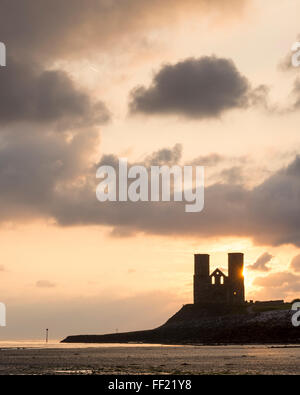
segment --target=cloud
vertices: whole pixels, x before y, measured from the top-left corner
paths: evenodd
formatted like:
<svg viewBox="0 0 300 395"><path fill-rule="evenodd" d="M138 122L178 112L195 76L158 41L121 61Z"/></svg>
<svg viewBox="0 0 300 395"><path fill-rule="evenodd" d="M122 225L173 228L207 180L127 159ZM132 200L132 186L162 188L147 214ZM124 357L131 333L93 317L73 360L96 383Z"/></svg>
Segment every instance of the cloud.
<svg viewBox="0 0 300 395"><path fill-rule="evenodd" d="M293 67L292 62L292 52L290 52L279 62L278 66L278 70L283 72L290 71L294 72L298 71L297 68Z"/></svg>
<svg viewBox="0 0 300 395"><path fill-rule="evenodd" d="M300 255L296 255L292 260L290 264L290 268L294 271L296 272L300 272Z"/></svg>
<svg viewBox="0 0 300 395"><path fill-rule="evenodd" d="M300 185L300 156L296 157L289 165L277 171L256 186L248 188L229 179L224 183L216 182L205 187L205 204L203 212L190 214L185 212L184 207L185 202L110 202L100 203L96 198L96 170L100 164L118 166L118 158L113 155L104 155L97 164L91 160L99 141L98 131L91 130L78 133L71 139L63 139L60 134L50 133L42 134L32 130L23 134L17 139L10 133L2 135L0 150L0 221L28 221L38 218L51 219L60 226L97 225L108 226L114 236L131 237L140 232L150 234L185 237L206 237L233 236L248 237L258 244L275 246L289 243L300 247L300 218L299 207ZM147 156L145 162L129 163L129 166L161 162L164 158L168 164L181 164L181 145L176 145L172 148L165 148Z"/></svg>
<svg viewBox="0 0 300 395"><path fill-rule="evenodd" d="M191 163L191 165L195 165L200 164L203 166L215 166L223 162L227 159L224 155L221 155L217 153L210 153L212 154L205 155L201 155L195 159Z"/></svg>
<svg viewBox="0 0 300 395"><path fill-rule="evenodd" d="M190 58L173 65L168 64L162 67L154 76L151 86L147 88L142 86L136 88L131 92L130 99L130 109L131 113L155 114L175 114L190 118L198 118L198 119L218 117L226 111L232 109L249 107L252 93L248 80L239 71L231 60L223 58L218 58L214 56L197 58Z"/></svg>
<svg viewBox="0 0 300 395"><path fill-rule="evenodd" d="M275 272L277 273L272 273L267 276L263 277L258 277L254 280L253 285L269 288L278 288L282 290L296 291L300 291L300 276L287 272Z"/></svg>
<svg viewBox="0 0 300 395"><path fill-rule="evenodd" d="M206 155L201 155L187 163L188 165L197 166L205 166L205 172L206 186L216 183L227 184L246 185L250 186L257 185L259 179L263 179L264 174L263 169L259 167L247 156L236 156L222 155L218 153L213 153Z"/></svg>
<svg viewBox="0 0 300 395"><path fill-rule="evenodd" d="M270 262L272 260L273 256L267 252L266 252L261 255L260 255L253 265L248 266L248 268L252 270L265 271L269 271L270 269L271 268L265 265Z"/></svg>
<svg viewBox="0 0 300 395"><path fill-rule="evenodd" d="M17 122L60 122L60 129L72 128L105 123L111 115L102 101L92 99L87 92L76 86L67 73L56 69L62 60L78 60L81 56L90 57L96 51L110 51L119 45L125 53L124 46L126 39L129 46L144 38L143 33L165 26L166 22L175 22L175 20L185 20L188 15L218 15L222 17L239 13L250 0L229 0L224 7L220 0L187 0L184 5L180 0L153 1L143 0L86 0L83 5L82 0L42 0L38 2L31 0L22 1L14 0L8 1L4 0L1 4L0 25L0 36L7 48L8 59L6 68L1 68L0 79L1 90L0 95L0 123ZM127 39L134 34L134 39Z"/></svg>
<svg viewBox="0 0 300 395"><path fill-rule="evenodd" d="M57 70L50 71L41 69L38 65L23 63L10 58L6 67L0 69L0 83L1 87L0 96L0 123L5 125L9 123L16 122L58 123L65 129L104 123L109 120L110 114L103 102L93 102L87 93L77 88L67 73Z"/></svg>
<svg viewBox="0 0 300 395"><path fill-rule="evenodd" d="M292 57L295 52L291 49L283 59L279 62L278 67L279 70L284 72L289 71L295 72L299 72L299 68L293 66L292 61ZM293 44L297 42L300 42L300 33L295 40ZM292 48L292 45L291 46Z"/></svg>
<svg viewBox="0 0 300 395"><path fill-rule="evenodd" d="M244 171L243 167L239 166L234 166L230 168L223 169L219 174L220 179L222 179L222 182L229 184L241 184L244 182L245 178L243 173Z"/></svg>
<svg viewBox="0 0 300 395"><path fill-rule="evenodd" d="M4 265L0 265L0 272L2 272L6 271L6 269Z"/></svg>
<svg viewBox="0 0 300 395"><path fill-rule="evenodd" d="M129 202L111 202L101 203L97 202L94 195L95 191L94 187L90 192L85 188L66 195L62 199L56 200L56 205L52 213L60 225L93 224L101 224L113 227L115 232L124 234L124 230L132 234L142 232L150 234L171 235L185 237L191 236L195 237L240 236L249 237L259 244L279 245L289 243L300 246L300 221L299 206L300 184L300 157L298 156L288 166L279 170L255 187L248 189L241 185L216 183L209 186L205 189L205 206L203 212L189 215L184 211L184 203L176 202L160 202L151 203L139 202L135 203ZM117 159L110 156L111 163L116 163Z"/></svg>
<svg viewBox="0 0 300 395"><path fill-rule="evenodd" d="M223 22L234 15L239 17L250 0L228 0L224 2L220 0L186 0L183 4L182 0L85 0L83 5L82 0L31 0L22 1L16 0L3 0L1 4L0 25L0 37L7 45L11 53L16 54L28 59L39 59L43 61L55 58L66 58L91 53L92 50L109 49L113 47L123 45L125 40L137 33L142 33L182 21L189 17L199 18L209 16Z"/></svg>
<svg viewBox="0 0 300 395"><path fill-rule="evenodd" d="M274 110L284 113L298 111L300 108L300 78L297 76L293 83L293 86L290 95L291 103L283 109L276 109ZM286 72L291 72L295 74L299 74L300 67L295 67L292 62L292 56L300 52L298 47L297 52L291 50L285 57L285 58L281 60L278 66L279 70ZM295 41L295 43L300 41L300 33ZM297 58L300 59L299 55Z"/></svg>
<svg viewBox="0 0 300 395"><path fill-rule="evenodd" d="M52 288L56 287L56 284L51 282L47 280L40 280L36 282L36 287L41 288Z"/></svg>
<svg viewBox="0 0 300 395"><path fill-rule="evenodd" d="M171 165L176 164L180 161L182 154L182 146L181 144L177 144L171 149L167 148L161 149L153 153L146 157L144 161L144 165L149 166L159 166L164 165L173 166Z"/></svg>
<svg viewBox="0 0 300 395"><path fill-rule="evenodd" d="M34 128L32 125L28 127L22 127L22 134L18 127L16 133L2 131L0 149L0 215L1 221L11 220L30 221L39 218L51 217L52 206L56 205L56 197L61 189L66 190L76 190L76 186L85 180L90 165L90 159L99 143L99 136L97 130L92 129L84 130L75 134L71 138L54 132L41 132L39 127Z"/></svg>
<svg viewBox="0 0 300 395"><path fill-rule="evenodd" d="M290 109L290 111L296 111L300 109L300 80L299 78L294 81L294 83L293 88L291 94L293 96L294 100L294 102Z"/></svg>
<svg viewBox="0 0 300 395"><path fill-rule="evenodd" d="M263 299L268 298L277 299L281 298L287 300L292 300L299 297L300 287L300 276L286 271L284 272L275 272L263 277L256 277L252 285L259 287L260 289L255 292L255 298L259 298Z"/></svg>

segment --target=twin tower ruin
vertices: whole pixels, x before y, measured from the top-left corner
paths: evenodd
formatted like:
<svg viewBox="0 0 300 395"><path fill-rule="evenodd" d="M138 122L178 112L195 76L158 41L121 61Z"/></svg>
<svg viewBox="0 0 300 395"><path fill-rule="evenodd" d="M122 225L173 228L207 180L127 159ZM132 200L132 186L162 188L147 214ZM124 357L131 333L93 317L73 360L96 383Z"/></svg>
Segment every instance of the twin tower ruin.
<svg viewBox="0 0 300 395"><path fill-rule="evenodd" d="M209 254L196 254L194 257L194 264L195 268L194 273L194 304L221 304L237 305L245 303L244 288L244 277L243 273L244 263L244 257L243 253L228 253L228 277L219 269L214 270L214 272L210 274Z"/></svg>

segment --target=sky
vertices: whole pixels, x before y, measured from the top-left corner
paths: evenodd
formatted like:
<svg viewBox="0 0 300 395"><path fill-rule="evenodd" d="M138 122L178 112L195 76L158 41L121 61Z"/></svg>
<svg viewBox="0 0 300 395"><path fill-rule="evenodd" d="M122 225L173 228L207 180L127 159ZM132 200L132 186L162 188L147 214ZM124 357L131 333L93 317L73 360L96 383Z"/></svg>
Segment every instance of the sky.
<svg viewBox="0 0 300 395"><path fill-rule="evenodd" d="M247 300L284 299L289 302L300 295L300 141L298 136L300 121L300 68L291 67L291 47L300 37L299 17L300 7L298 0L212 0L151 0L0 0L0 42L6 43L7 67L0 67L0 299L7 306L7 326L0 329L0 339L41 339L47 327L52 338L59 339L71 334L102 333L150 328L162 324L184 304L192 301L193 253L211 254L211 269L218 267L227 273L227 252L245 253L245 274L246 296ZM185 213L181 203L100 203L96 198L96 169L101 164L113 164L121 157L127 157L130 164L205 165L205 206L201 213Z"/></svg>

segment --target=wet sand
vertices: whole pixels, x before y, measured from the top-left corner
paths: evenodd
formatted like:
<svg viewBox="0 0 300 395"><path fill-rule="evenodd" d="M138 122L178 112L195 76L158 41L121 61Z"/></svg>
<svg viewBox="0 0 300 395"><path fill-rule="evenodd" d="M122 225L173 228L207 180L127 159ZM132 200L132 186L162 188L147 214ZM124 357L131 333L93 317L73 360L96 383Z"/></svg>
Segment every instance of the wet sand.
<svg viewBox="0 0 300 395"><path fill-rule="evenodd" d="M300 346L294 346L194 346L187 346L155 347L151 346L135 347L124 347L120 346L106 347L99 345L99 347L71 348L45 348L41 349L33 348L13 348L0 350L0 374L101 374L198 374L215 374L219 375L230 374L300 374Z"/></svg>

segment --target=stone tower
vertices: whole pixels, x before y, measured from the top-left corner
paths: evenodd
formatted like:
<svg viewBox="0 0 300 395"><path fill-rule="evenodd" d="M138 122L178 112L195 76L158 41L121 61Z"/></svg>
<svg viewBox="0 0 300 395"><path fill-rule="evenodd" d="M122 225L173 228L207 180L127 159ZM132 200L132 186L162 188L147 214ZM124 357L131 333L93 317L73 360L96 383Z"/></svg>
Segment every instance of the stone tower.
<svg viewBox="0 0 300 395"><path fill-rule="evenodd" d="M243 274L244 258L243 253L228 253L228 277L219 269L210 274L209 261L209 254L196 254L194 257L194 304L208 304L212 303L217 304L224 304L235 305L244 303L244 278Z"/></svg>
<svg viewBox="0 0 300 395"><path fill-rule="evenodd" d="M243 273L244 263L244 257L243 253L228 253L228 276L230 288L230 304L237 304L244 303L245 300L244 295L244 277Z"/></svg>

